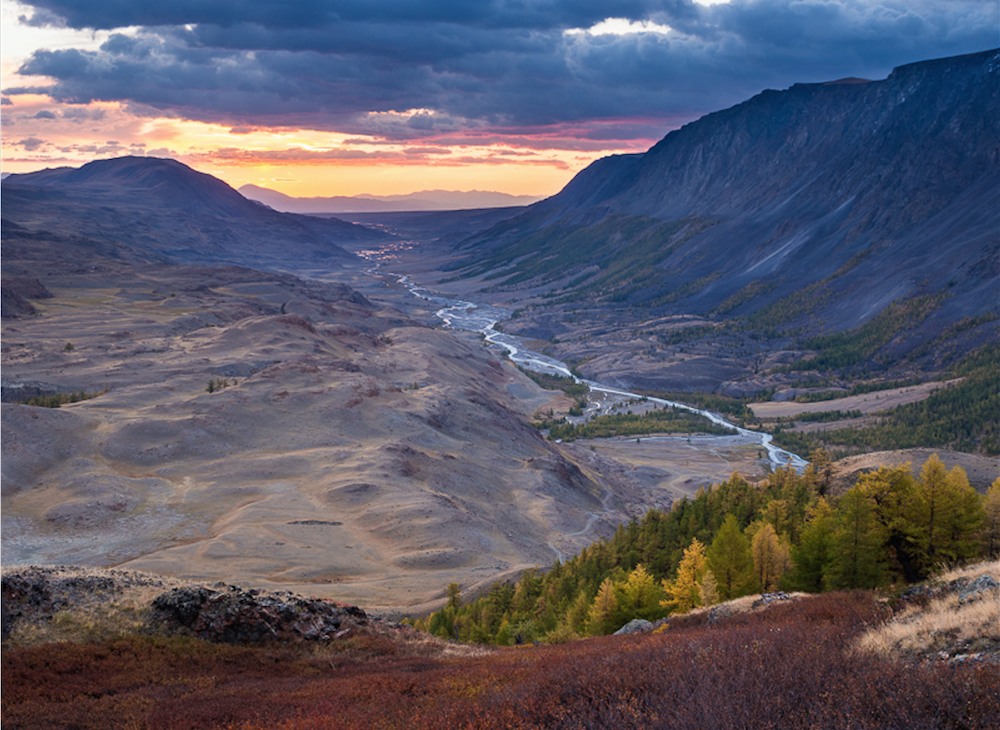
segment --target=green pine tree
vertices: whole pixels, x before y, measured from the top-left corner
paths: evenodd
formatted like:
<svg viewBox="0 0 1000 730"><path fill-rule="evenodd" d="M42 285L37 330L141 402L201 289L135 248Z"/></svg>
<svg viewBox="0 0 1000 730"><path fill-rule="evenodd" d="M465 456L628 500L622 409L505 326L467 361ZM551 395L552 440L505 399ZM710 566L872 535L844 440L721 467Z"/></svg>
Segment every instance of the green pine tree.
<svg viewBox="0 0 1000 730"><path fill-rule="evenodd" d="M735 515L729 514L720 528L707 552L707 564L716 579L719 597L723 601L753 592L753 563L749 543L738 526Z"/></svg>
<svg viewBox="0 0 1000 730"><path fill-rule="evenodd" d="M833 555L826 579L827 587L835 589L875 588L883 583L886 576L885 543L885 531L877 520L875 506L858 485L848 491L838 502L833 522L834 526L832 539Z"/></svg>
<svg viewBox="0 0 1000 730"><path fill-rule="evenodd" d="M832 527L833 512L825 498L821 498L808 512L808 523L802 532L799 544L791 549L793 565L786 578L788 588L816 593L824 589L824 578L832 558Z"/></svg>

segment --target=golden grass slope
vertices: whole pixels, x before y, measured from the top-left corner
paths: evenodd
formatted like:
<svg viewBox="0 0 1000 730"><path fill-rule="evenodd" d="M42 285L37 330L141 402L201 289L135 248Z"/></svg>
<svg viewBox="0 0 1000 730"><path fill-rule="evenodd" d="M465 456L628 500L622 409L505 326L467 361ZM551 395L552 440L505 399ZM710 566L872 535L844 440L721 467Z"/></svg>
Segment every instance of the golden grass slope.
<svg viewBox="0 0 1000 730"><path fill-rule="evenodd" d="M916 603L895 614L890 620L860 636L856 642L856 649L898 658L917 657L944 659L980 658L985 655L992 656L995 661L1000 661L1000 590L984 591L975 597L962 602L959 591L948 590L924 604ZM944 586L963 579L970 582L981 576L989 576L1000 583L1000 560L968 566L943 573L930 582L930 586Z"/></svg>

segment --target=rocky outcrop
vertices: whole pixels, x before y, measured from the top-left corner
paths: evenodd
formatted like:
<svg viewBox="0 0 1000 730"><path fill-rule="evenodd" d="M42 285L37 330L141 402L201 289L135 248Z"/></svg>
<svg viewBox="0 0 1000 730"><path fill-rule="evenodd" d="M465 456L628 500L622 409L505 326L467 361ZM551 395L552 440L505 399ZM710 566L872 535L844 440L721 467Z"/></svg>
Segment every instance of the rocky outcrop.
<svg viewBox="0 0 1000 730"><path fill-rule="evenodd" d="M304 597L288 592L270 592L217 583L210 586L184 583L171 579L130 570L31 566L4 571L0 580L0 604L2 608L2 640L6 641L21 624L45 626L69 616L99 616L110 624L115 624L114 612L120 610L142 621L131 624L133 629L144 633L164 635L187 635L214 642L233 644L250 644L269 642L329 641L362 631L394 627L369 618L362 609L332 601Z"/></svg>
<svg viewBox="0 0 1000 730"><path fill-rule="evenodd" d="M991 573L984 573L974 578L962 577L943 583L933 581L912 586L908 588L900 595L898 603L901 607L912 606L926 606L930 601L957 595L959 606L975 601L993 597L1000 600L1000 583Z"/></svg>
<svg viewBox="0 0 1000 730"><path fill-rule="evenodd" d="M633 619L616 631L615 630L614 635L625 635L649 631L653 623L644 619Z"/></svg>
<svg viewBox="0 0 1000 730"><path fill-rule="evenodd" d="M363 610L350 606L341 606L329 601L305 598L289 593L271 593L231 586L214 589L201 586L174 588L156 597L152 603L153 612L152 623L167 634L188 633L209 641L234 644L303 640L318 641L343 636L353 628L366 625L369 620Z"/></svg>
<svg viewBox="0 0 1000 730"><path fill-rule="evenodd" d="M2 294L2 319L15 319L20 317L29 316L36 313L34 306L27 300L32 299L45 299L53 296L36 277L20 276L16 277L3 277L1 290Z"/></svg>

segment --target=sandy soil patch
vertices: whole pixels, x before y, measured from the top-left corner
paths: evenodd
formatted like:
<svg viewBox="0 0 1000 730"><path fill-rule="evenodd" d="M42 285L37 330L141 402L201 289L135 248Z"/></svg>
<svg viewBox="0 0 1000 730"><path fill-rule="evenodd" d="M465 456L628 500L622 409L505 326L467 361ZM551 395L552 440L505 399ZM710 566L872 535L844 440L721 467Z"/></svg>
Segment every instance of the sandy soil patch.
<svg viewBox="0 0 1000 730"><path fill-rule="evenodd" d="M757 403L750 406L755 416L762 419L782 418L793 417L803 413L816 413L840 410L846 412L857 410L864 414L877 413L898 406L923 400L939 389L960 382L961 378L947 381L927 383L824 401L812 403L798 403L793 401Z"/></svg>
<svg viewBox="0 0 1000 730"><path fill-rule="evenodd" d="M766 476L767 454L755 441L743 436L713 436L694 434L689 436L677 435L654 435L641 437L581 440L574 443L579 448L592 449L601 455L623 465L631 479L642 485L647 503L668 507L674 499L694 496L699 489L724 481L736 472L752 482Z"/></svg>

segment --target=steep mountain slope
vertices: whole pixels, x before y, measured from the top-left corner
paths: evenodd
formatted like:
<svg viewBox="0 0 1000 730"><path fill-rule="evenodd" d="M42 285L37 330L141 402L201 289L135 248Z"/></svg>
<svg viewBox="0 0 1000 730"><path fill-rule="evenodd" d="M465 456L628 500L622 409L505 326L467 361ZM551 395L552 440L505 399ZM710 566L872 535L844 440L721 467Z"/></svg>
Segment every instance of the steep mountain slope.
<svg viewBox="0 0 1000 730"><path fill-rule="evenodd" d="M638 310L645 316L680 313L728 318L749 316L756 327L795 327L806 333L849 329L872 319L895 300L927 296L929 316L921 317L911 345L931 339L962 318L996 312L1000 255L1000 52L987 52L902 66L883 81L846 80L822 84L798 84L784 91L768 90L735 107L705 117L669 134L645 154L604 158L580 173L561 193L465 242L464 273L483 276L505 291L542 286L591 305L615 304L619 318ZM983 336L997 336L994 321Z"/></svg>
<svg viewBox="0 0 1000 730"><path fill-rule="evenodd" d="M247 199L217 178L198 172L174 160L138 157L95 161L79 168L60 168L4 178L3 185L4 219L25 226L84 237L116 246L122 256L141 260L205 264L224 263L283 269L290 261L336 268L340 262L355 258L337 244L385 239L387 235L335 219L317 219L277 212Z"/></svg>

